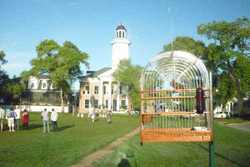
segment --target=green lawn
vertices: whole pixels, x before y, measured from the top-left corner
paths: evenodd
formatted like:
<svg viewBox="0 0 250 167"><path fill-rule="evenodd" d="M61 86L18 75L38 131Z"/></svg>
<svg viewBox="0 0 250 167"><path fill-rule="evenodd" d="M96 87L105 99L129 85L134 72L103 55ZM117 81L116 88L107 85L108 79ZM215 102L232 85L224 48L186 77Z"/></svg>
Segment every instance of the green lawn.
<svg viewBox="0 0 250 167"><path fill-rule="evenodd" d="M131 139L126 143L125 143L109 156L95 163L96 167L163 167L197 167L195 166L204 167L209 167L209 160L208 143L170 143L172 142L164 143L146 143L142 146L140 146L140 134ZM215 167L245 167L250 166L250 133L222 126L215 123Z"/></svg>
<svg viewBox="0 0 250 167"><path fill-rule="evenodd" d="M220 119L215 119L215 122L219 122L226 125L226 124L239 123L250 123L250 120L248 119L246 119L237 117L235 118L226 119L222 119L218 118Z"/></svg>
<svg viewBox="0 0 250 167"><path fill-rule="evenodd" d="M90 119L85 116L84 119L74 117L70 114L60 114L58 123L60 130L59 132L42 133L42 121L38 113L31 113L30 118L30 130L27 131L21 130L17 132L10 132L6 130L0 134L0 166L58 166L69 166L80 161L85 156L95 151L137 128L139 124L139 116L134 116L112 115L112 123L108 126L106 118L100 118L96 122L92 123ZM140 167L159 167L163 166L174 167L193 167L197 166L208 167L208 143L145 143L140 147L140 135L138 134L127 142L122 145L109 156L95 163L96 167L123 167L127 166ZM225 121L217 119L215 126L215 163L217 167L243 167L250 166L250 133L219 125L218 122ZM229 122L236 122L240 120L236 119ZM5 123L5 128L7 127Z"/></svg>
<svg viewBox="0 0 250 167"><path fill-rule="evenodd" d="M58 126L60 131L57 132L43 133L42 121L40 117L39 113L30 113L30 129L26 131L22 130L14 132L9 132L7 129L7 122L5 119L5 131L0 133L0 167L9 166L13 167L16 166L57 166L69 166L81 160L82 158L108 144L120 137L135 129L139 126L139 116L131 116L113 115L111 119L111 124L108 126L106 118L99 118L96 122L92 123L90 118L85 117L83 118L72 117L72 114L59 114ZM52 126L50 123L50 128L52 131Z"/></svg>

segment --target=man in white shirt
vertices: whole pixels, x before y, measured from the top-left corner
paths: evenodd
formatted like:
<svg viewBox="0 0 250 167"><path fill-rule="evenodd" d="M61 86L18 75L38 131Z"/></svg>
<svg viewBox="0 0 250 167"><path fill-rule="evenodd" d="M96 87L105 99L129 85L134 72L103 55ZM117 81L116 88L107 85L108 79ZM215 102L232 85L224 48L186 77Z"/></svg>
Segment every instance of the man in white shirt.
<svg viewBox="0 0 250 167"><path fill-rule="evenodd" d="M16 114L15 121L15 130L18 131L19 130L20 122L20 112L21 112L18 106L19 105L16 105L16 109L14 110Z"/></svg>
<svg viewBox="0 0 250 167"><path fill-rule="evenodd" d="M58 113L54 110L54 107L52 110L51 117L53 128L54 131L58 130L57 121L58 117Z"/></svg>
<svg viewBox="0 0 250 167"><path fill-rule="evenodd" d="M3 124L5 116L5 111L0 105L0 121L1 129L1 133L3 130Z"/></svg>
<svg viewBox="0 0 250 167"><path fill-rule="evenodd" d="M43 129L43 133L47 132L46 131L46 125L49 133L49 114L46 108L45 108L43 112L42 110L41 117L43 120L43 127L44 125Z"/></svg>

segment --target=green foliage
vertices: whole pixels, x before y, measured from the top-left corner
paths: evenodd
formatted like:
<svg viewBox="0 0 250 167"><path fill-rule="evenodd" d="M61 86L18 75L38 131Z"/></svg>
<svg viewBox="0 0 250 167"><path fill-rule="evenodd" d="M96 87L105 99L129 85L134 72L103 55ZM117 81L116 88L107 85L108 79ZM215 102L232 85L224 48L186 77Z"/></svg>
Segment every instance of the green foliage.
<svg viewBox="0 0 250 167"><path fill-rule="evenodd" d="M40 42L40 43L36 48L37 54L37 58L31 60L30 63L32 67L30 71L25 71L20 75L27 80L31 76L37 76L43 74L47 74L50 76L51 82L54 87L63 91L63 94L71 92L70 87L75 80L82 74L80 67L81 63L88 67L88 62L86 61L88 58L88 54L80 51L73 43L69 41L64 41L63 46L59 46L54 40L45 40ZM62 104L63 102L63 98L61 98Z"/></svg>
<svg viewBox="0 0 250 167"><path fill-rule="evenodd" d="M3 64L7 63L7 60L4 59L6 55L5 55L4 51L0 51L0 65Z"/></svg>
<svg viewBox="0 0 250 167"><path fill-rule="evenodd" d="M6 96L6 92L5 87L8 83L9 79L9 77L6 73L5 71L0 71L0 100L2 98L3 100Z"/></svg>
<svg viewBox="0 0 250 167"><path fill-rule="evenodd" d="M142 70L142 67L138 65L133 65L130 60L123 59L125 60L121 60L118 66L118 68L112 75L115 80L119 82L123 85L128 86L129 90L129 97L131 100L132 105L134 109L140 109L140 84L139 82Z"/></svg>
<svg viewBox="0 0 250 167"><path fill-rule="evenodd" d="M16 78L15 76L11 79L4 71L0 71L0 98L2 98L3 99L5 104L18 103L19 99L24 93L26 89L26 85L22 82L20 78Z"/></svg>
<svg viewBox="0 0 250 167"><path fill-rule="evenodd" d="M12 96L13 99L17 99L21 97L21 95L25 92L26 88L26 85L22 82L20 78L18 78L14 77L14 78L9 80L8 84L5 85L4 88L6 92L7 93Z"/></svg>
<svg viewBox="0 0 250 167"><path fill-rule="evenodd" d="M205 45L202 41L198 40L197 41L192 38L188 37L177 37L173 42L174 50L179 51L185 51L190 53L196 56L201 57L204 55L205 51ZM164 45L163 50L163 52L167 51L171 51L171 43Z"/></svg>
<svg viewBox="0 0 250 167"><path fill-rule="evenodd" d="M236 21L229 23L225 21L213 21L212 23L202 24L198 26L198 34L205 36L207 39L215 41L208 45L205 56L206 62L208 66L214 73L217 77L217 87L220 93L219 97L220 103L224 103L228 100L234 98L232 97L237 97L240 110L241 113L243 113L243 97L249 96L250 88L250 60L249 56L250 52L250 22L248 18L243 17L242 19L237 19ZM226 78L230 76L230 79Z"/></svg>

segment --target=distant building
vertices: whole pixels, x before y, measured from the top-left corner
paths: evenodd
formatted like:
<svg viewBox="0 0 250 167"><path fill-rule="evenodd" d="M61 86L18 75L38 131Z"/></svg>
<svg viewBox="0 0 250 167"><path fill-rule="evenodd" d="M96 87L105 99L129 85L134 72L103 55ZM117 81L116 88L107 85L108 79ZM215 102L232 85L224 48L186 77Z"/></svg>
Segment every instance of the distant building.
<svg viewBox="0 0 250 167"><path fill-rule="evenodd" d="M90 111L90 103L94 96L94 106L96 109L101 108L104 110L111 110L115 113L124 113L128 110L130 110L130 106L128 98L128 88L115 81L112 77L112 73L117 69L120 60L125 59L129 59L129 47L131 43L126 36L126 29L123 25L119 25L116 29L115 34L115 38L111 41L112 49L112 67L105 67L97 71L87 71L85 76L80 77L79 112L82 113L86 113Z"/></svg>
<svg viewBox="0 0 250 167"><path fill-rule="evenodd" d="M22 100L22 104L41 105L60 105L60 94L59 90L55 89L50 82L49 76L47 75L41 75L37 77L33 76L29 77L29 79L27 85L27 92L25 96Z"/></svg>
<svg viewBox="0 0 250 167"><path fill-rule="evenodd" d="M56 111L61 112L61 107L60 92L59 90L54 88L50 81L49 75L40 75L37 77L33 76L29 77L29 79L27 85L27 90L24 96L22 96L21 105L22 103L22 111L23 109L27 109L30 111L34 111L39 112L43 110L45 107L49 111L51 111L53 107ZM67 102L73 98L69 97L68 97L67 101L65 98L65 109L64 107L65 112L70 112L72 108L68 106L71 106Z"/></svg>

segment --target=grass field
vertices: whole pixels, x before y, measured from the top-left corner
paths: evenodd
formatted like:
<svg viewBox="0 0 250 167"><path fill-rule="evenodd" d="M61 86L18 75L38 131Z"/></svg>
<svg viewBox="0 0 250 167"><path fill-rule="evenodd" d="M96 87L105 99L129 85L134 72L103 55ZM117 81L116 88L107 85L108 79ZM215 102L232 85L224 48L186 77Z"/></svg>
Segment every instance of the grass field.
<svg viewBox="0 0 250 167"><path fill-rule="evenodd" d="M39 166L69 166L81 160L82 158L108 144L120 137L137 128L139 124L139 116L125 116L113 115L111 119L111 124L108 126L106 118L99 118L96 122L92 123L90 118L85 117L83 118L72 117L72 114L59 114L58 124L59 128L58 132L43 133L43 125L39 113L30 113L30 129L26 131L21 129L20 131L13 132L9 132L6 125L7 121L5 119L5 131L0 133L0 167L11 166L11 167L20 166L30 167ZM52 131L52 126L50 123L50 128Z"/></svg>
<svg viewBox="0 0 250 167"><path fill-rule="evenodd" d="M84 157L108 144L138 127L139 123L139 116L134 116L112 115L112 123L108 126L106 118L99 118L96 122L92 123L90 119L85 116L83 119L74 117L70 114L60 114L58 122L59 128L59 132L42 133L42 121L38 113L31 113L30 118L30 130L26 131L22 130L15 132L10 132L6 130L0 134L0 167L11 166L11 167L20 166L69 166L80 161ZM97 167L159 167L163 166L176 167L193 167L197 166L208 167L208 143L145 143L140 147L140 135L138 134L127 142L122 145L109 156L93 164ZM231 123L237 122L241 122L239 118L227 120L220 119L215 120L215 163L217 167L245 167L250 166L250 133L219 125L218 122L223 122L227 121ZM4 128L7 128L6 123ZM50 129L52 130L52 125Z"/></svg>
<svg viewBox="0 0 250 167"><path fill-rule="evenodd" d="M246 122L250 123L250 119L245 119L237 117L236 118L226 119L215 119L215 122L219 122L225 125L235 123L248 123Z"/></svg>
<svg viewBox="0 0 250 167"><path fill-rule="evenodd" d="M143 146L140 146L140 135L138 134L133 138L126 143L125 143L109 156L95 163L95 167L164 167L209 167L209 160L208 143L170 143L172 142L164 143L144 143ZM233 129L223 126L217 124L217 122L226 121L217 119L215 126L215 167L250 167L250 133L244 131ZM241 122L239 118L235 119L231 119L229 122L234 123Z"/></svg>

